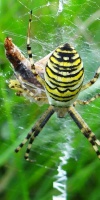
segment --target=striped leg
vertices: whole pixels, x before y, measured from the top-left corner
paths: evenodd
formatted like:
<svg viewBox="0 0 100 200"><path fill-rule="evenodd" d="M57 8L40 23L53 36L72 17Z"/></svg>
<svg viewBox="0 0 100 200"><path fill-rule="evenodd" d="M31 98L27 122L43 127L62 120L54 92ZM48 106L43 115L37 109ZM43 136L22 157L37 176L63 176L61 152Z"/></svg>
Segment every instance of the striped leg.
<svg viewBox="0 0 100 200"><path fill-rule="evenodd" d="M88 100L84 101L80 100L76 100L73 104L74 108L76 105L77 104L84 105L89 104L89 103L94 101L96 99L100 97L100 93L97 94Z"/></svg>
<svg viewBox="0 0 100 200"><path fill-rule="evenodd" d="M31 71L32 71L34 75L41 84L42 85L44 86L44 84L45 86L44 81L39 74L37 74L35 67L33 58L32 53L30 42L30 33L32 18L32 9L30 12L29 24L28 27L27 40L27 51L31 65Z"/></svg>
<svg viewBox="0 0 100 200"><path fill-rule="evenodd" d="M16 153L20 151L20 150L29 139L29 143L25 154L25 158L27 161L31 161L31 162L33 161L29 159L29 155L32 144L36 136L38 136L38 135L49 119L53 114L55 111L53 106L49 106L49 107L45 112L36 123L34 126L23 141L22 142L15 150Z"/></svg>
<svg viewBox="0 0 100 200"><path fill-rule="evenodd" d="M30 11L30 15L28 28L27 39L27 51L31 65L32 69L36 70L35 69L34 62L32 54L32 52L30 44L30 32L32 19L32 11ZM35 71L34 70L34 72L35 72Z"/></svg>
<svg viewBox="0 0 100 200"><path fill-rule="evenodd" d="M98 139L97 140L95 135L84 121L82 118L75 109L74 107L69 107L68 110L68 112L72 118L79 128L84 135L89 141L92 145L94 150L96 153L99 159L100 159L100 152L98 148L99 145L100 147L100 142Z"/></svg>
<svg viewBox="0 0 100 200"><path fill-rule="evenodd" d="M89 82L82 86L81 92L82 91L86 89L95 83L99 77L100 73L100 67L99 67L96 72L93 78L93 80L92 78Z"/></svg>

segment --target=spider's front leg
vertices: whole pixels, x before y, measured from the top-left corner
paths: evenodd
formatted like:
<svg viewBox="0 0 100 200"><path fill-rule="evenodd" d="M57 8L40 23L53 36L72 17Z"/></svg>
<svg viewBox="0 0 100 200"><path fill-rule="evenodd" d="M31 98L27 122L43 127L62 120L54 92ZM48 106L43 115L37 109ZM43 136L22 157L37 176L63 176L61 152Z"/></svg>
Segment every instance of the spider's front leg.
<svg viewBox="0 0 100 200"><path fill-rule="evenodd" d="M69 107L68 112L72 118L79 128L84 135L92 145L94 150L96 153L99 159L100 159L100 152L98 148L99 145L100 147L100 142L96 137L95 135L84 121L82 118L74 108L75 107L70 106L72 107Z"/></svg>
<svg viewBox="0 0 100 200"><path fill-rule="evenodd" d="M29 22L28 26L27 41L27 51L29 59L31 66L31 70L35 77L42 86L44 87L45 84L43 79L41 77L36 71L36 70L33 58L32 51L30 43L30 32L31 28L32 16L32 11L31 9L30 14Z"/></svg>
<svg viewBox="0 0 100 200"><path fill-rule="evenodd" d="M53 106L49 106L49 107L45 112L35 124L31 130L26 137L15 150L16 153L20 151L20 150L29 139L29 143L25 154L25 159L28 161L32 162L34 160L30 160L29 157L30 150L33 142L36 136L38 136L38 135L49 119L53 114L55 111Z"/></svg>

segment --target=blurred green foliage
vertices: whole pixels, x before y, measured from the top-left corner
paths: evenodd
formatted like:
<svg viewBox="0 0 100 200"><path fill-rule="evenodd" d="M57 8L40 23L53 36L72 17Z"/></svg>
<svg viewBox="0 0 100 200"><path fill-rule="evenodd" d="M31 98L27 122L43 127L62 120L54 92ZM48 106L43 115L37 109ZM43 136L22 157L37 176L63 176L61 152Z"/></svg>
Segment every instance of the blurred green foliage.
<svg viewBox="0 0 100 200"><path fill-rule="evenodd" d="M4 47L4 38L8 36L12 38L14 42L24 53L27 57L26 46L26 40L29 12L32 8L33 12L33 18L31 30L32 48L34 60L38 60L47 54L60 44L67 42L73 44L80 53L81 57L83 58L85 69L85 81L89 80L94 74L100 63L100 16L100 2L97 0L93 1L89 0L72 0L66 1L61 11L60 3L64 1L53 0L49 1L45 0L31 1L24 0L18 1L11 0L9 1L2 1L0 4L1 31L0 32L0 101L0 165L0 199L5 200L16 200L20 199L27 200L49 200L54 198L55 190L52 183L56 180L57 170L60 162L60 158L64 149L64 145L70 144L74 149L69 158L63 166L63 169L66 173L66 195L69 200L73 200L77 199L84 200L98 200L100 197L100 169L100 162L96 156L89 142L85 139L69 116L62 120L57 119L56 114L52 117L46 126L36 140L33 145L31 156L36 161L33 163L27 163L24 159L25 146L18 155L14 153L14 150L28 132L34 123L48 106L46 105L40 107L22 97L17 97L8 87L7 82L13 75L10 65L5 56ZM89 105L85 106L77 106L77 109L99 139L100 137L100 99L99 99ZM88 90L81 95L80 98L87 99L97 92L100 92L100 78L93 88Z"/></svg>

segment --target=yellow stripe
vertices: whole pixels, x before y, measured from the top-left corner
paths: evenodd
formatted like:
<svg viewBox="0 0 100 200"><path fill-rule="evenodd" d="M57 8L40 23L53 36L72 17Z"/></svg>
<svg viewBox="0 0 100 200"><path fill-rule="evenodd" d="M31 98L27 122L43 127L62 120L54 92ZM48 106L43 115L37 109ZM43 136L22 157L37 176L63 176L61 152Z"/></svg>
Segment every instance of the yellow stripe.
<svg viewBox="0 0 100 200"><path fill-rule="evenodd" d="M49 93L50 97L52 93L52 98L54 94L54 98L56 95L59 96L55 98L62 99L63 97L67 98L72 96L70 95L76 96L76 95L80 90L80 88L79 88L74 91L69 91L69 90L62 93L55 88L54 90L53 88L53 90L46 85L46 88ZM51 93L51 94L50 95L50 93Z"/></svg>
<svg viewBox="0 0 100 200"><path fill-rule="evenodd" d="M55 81L57 80L54 80L48 77L47 73L45 76L45 82L47 82L49 86L50 85L52 88L56 86L54 85L58 85L58 88L60 86L61 87L65 87L65 85L67 89L68 87L71 88L77 86L77 85L82 83L83 81L83 77L82 75L81 79L74 82L64 82L66 83L60 82L62 83Z"/></svg>
<svg viewBox="0 0 100 200"><path fill-rule="evenodd" d="M57 48L56 51L59 52L64 53L68 54L66 53L72 54L73 53L77 53L75 49L72 47L71 46L71 50L64 50L60 49L64 46L61 46Z"/></svg>
<svg viewBox="0 0 100 200"><path fill-rule="evenodd" d="M77 65L81 62L80 58L76 60L71 63L69 60L69 63L67 59L67 63L65 60L65 63L63 59L62 62L59 62L55 57L51 56L50 59L55 65L57 65L65 67L70 67L76 65Z"/></svg>
<svg viewBox="0 0 100 200"><path fill-rule="evenodd" d="M54 51L53 53L54 57L58 58L62 58L61 57L58 53L59 52Z"/></svg>
<svg viewBox="0 0 100 200"><path fill-rule="evenodd" d="M52 80L53 79L57 80L61 82L66 82L64 83L69 82L67 83L74 81L78 81L78 79L82 76L83 72L84 71L80 71L79 74L73 77L64 77L60 77L60 75L56 76L58 75L53 74L51 70L50 70L47 66L46 71L49 76L49 78L50 76ZM66 75L67 76L67 74L63 72L62 75Z"/></svg>
<svg viewBox="0 0 100 200"><path fill-rule="evenodd" d="M74 60L78 58L79 58L79 54L77 53L73 55L72 58Z"/></svg>
<svg viewBox="0 0 100 200"><path fill-rule="evenodd" d="M77 71L80 71L83 67L82 68L82 63L81 63L77 66L79 67L75 67L77 68L71 70L71 67L67 68L67 69L62 67L61 69L59 66L59 74L62 74L62 72L64 76L65 76L70 73L71 74L75 74L79 72ZM48 66L53 72L58 73L58 67L57 66L53 67L55 66L50 62L50 59L48 62ZM69 73L69 71L70 71L70 72Z"/></svg>

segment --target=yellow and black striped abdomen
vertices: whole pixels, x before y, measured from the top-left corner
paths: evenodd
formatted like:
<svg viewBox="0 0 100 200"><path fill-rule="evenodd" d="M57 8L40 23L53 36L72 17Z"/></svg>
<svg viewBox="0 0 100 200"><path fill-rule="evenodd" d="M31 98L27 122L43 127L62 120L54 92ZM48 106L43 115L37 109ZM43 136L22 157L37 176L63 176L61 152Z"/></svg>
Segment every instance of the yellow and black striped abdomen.
<svg viewBox="0 0 100 200"><path fill-rule="evenodd" d="M47 64L45 68L45 85L46 91L48 98L50 104L56 106L62 106L66 107L72 104L75 100L82 86L84 76L84 72L83 65L82 61L79 55L76 50L67 43L63 45L58 47L53 53L50 57Z"/></svg>

